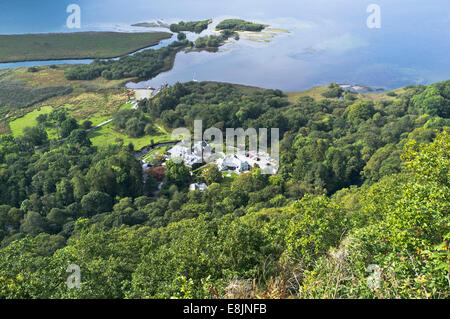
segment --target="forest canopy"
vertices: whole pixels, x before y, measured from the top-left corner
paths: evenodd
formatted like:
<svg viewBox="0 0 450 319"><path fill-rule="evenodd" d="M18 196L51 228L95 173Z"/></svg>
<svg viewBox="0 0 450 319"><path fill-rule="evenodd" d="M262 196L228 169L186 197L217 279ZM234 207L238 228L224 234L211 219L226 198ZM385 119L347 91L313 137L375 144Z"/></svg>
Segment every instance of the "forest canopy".
<svg viewBox="0 0 450 319"><path fill-rule="evenodd" d="M123 57L117 60L96 60L89 64L75 66L65 71L65 77L69 80L92 80L99 77L102 77L108 80L113 80L129 78L148 79L154 77L163 71L171 68L175 59L176 53L191 44L186 40L174 42L168 46L156 50L152 49L145 50L132 55Z"/></svg>
<svg viewBox="0 0 450 319"><path fill-rule="evenodd" d="M449 119L446 113L450 80L427 86L410 86L391 96L370 100L359 94L354 99L298 97L290 100L283 91L252 88L222 83L200 82L178 83L163 90L136 110L123 111L114 116L113 125L136 137L156 122L166 128L192 127L195 119L202 119L204 128L280 127L280 172L276 175L266 175L256 166L246 173L228 176L206 165L193 170L172 160L144 172L132 146L119 143L97 147L92 145L85 132L62 107L40 118L25 137L0 136L0 298L449 298L450 187L449 183L450 151ZM67 289L67 265L78 264L84 274L81 289ZM43 128L50 125L64 138L58 143L48 143ZM206 190L189 191L189 183L207 183ZM380 280L368 284L375 266Z"/></svg>

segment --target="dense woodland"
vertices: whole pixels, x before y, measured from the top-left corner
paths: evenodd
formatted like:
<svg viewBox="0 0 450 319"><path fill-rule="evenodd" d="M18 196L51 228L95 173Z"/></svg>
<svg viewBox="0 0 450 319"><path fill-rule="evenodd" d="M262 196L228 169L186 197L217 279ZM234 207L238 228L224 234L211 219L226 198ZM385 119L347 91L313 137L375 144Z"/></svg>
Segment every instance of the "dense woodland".
<svg viewBox="0 0 450 319"><path fill-rule="evenodd" d="M137 137L141 137L145 135L154 135L157 131L154 126L154 121L148 116L142 112L138 110L123 110L125 111L120 111L114 114L113 121L114 126L118 129L123 131L130 137L136 138Z"/></svg>
<svg viewBox="0 0 450 319"><path fill-rule="evenodd" d="M132 145L106 145L97 149L62 109L40 119L34 133L15 140L11 135L0 135L0 298L257 298L450 298L449 250L450 230L450 151L450 80L428 86L410 86L394 96L374 102L362 99L356 94L336 92L336 85L330 85L328 93L340 98L314 99L306 95L290 103L282 91L244 88L222 83L180 83L165 89L154 98L141 105L143 113L127 111L114 119L115 125L125 130L136 128L145 132L151 118L160 120L168 129L183 126L192 127L194 119L202 119L204 127L281 128L281 169L278 175L263 175L258 167L240 176L225 177L214 167L208 166L195 170L193 176L183 164L168 161L164 174L150 174L144 183L141 165L135 158ZM71 263L81 267L82 285L80 289L67 289L66 270ZM59 143L46 143L45 125L54 125L65 139ZM192 181L208 183L208 190L188 192L187 187ZM146 196L154 192L157 178L165 181L158 197ZM380 280L368 270L375 264Z"/></svg>
<svg viewBox="0 0 450 319"><path fill-rule="evenodd" d="M127 56L122 57L116 60L96 60L90 64L82 65L78 65L65 71L65 77L69 80L91 80L100 77L110 80L131 78L148 79L154 77L160 73L171 68L175 58L176 53L182 49L191 46L191 42L186 40L172 42L169 46L158 49L149 49Z"/></svg>

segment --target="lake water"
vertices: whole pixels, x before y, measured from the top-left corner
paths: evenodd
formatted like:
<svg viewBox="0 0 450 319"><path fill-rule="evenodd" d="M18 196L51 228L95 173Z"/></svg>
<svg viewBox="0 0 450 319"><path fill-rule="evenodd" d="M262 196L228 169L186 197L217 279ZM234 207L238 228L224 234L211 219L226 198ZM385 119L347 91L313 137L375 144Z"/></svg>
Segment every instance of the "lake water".
<svg viewBox="0 0 450 319"><path fill-rule="evenodd" d="M172 84L178 81L203 80L230 82L291 91L304 89L331 82L357 84L374 88L392 89L408 84L425 84L450 78L450 2L446 0L425 1L421 0L359 0L283 0L275 1L253 0L231 0L222 2L207 0L170 0L160 1L138 0L67 1L63 0L38 1L24 0L20 5L11 1L0 4L0 33L55 32L72 32L64 26L67 15L65 8L72 2L79 3L82 9L82 31L94 30L133 31L147 31L143 28L129 27L133 23L160 19L166 22L213 18L216 23L224 18L237 17L267 24L274 28L286 30L290 33L279 33L268 42L257 42L243 39L223 46L218 53L196 52L178 54L173 69L150 80L150 84L155 87L165 82ZM381 29L369 29L365 23L369 15L366 11L369 4L378 4L381 9ZM85 61L68 61L26 62L0 65L0 68L59 63L89 63ZM131 85L135 87L147 86L147 82ZM171 42L166 39L159 47Z"/></svg>

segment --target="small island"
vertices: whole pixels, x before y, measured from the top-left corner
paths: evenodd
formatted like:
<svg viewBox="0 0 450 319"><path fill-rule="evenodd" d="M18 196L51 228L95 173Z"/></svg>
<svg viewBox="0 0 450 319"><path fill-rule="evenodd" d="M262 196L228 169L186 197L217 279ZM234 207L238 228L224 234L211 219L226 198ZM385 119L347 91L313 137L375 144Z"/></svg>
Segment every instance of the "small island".
<svg viewBox="0 0 450 319"><path fill-rule="evenodd" d="M157 22L142 22L130 25L134 27L153 28L165 28L169 29L170 27L170 25L159 20L155 21Z"/></svg>
<svg viewBox="0 0 450 319"><path fill-rule="evenodd" d="M212 52L217 51L219 47L226 43L229 38L233 38L237 41L240 40L239 32L247 31L254 32L260 32L265 29L268 25L259 24L239 19L228 19L219 23L216 27L216 31L220 31L220 35L211 35L200 37L194 42L195 50L207 50Z"/></svg>
<svg viewBox="0 0 450 319"><path fill-rule="evenodd" d="M221 22L216 26L216 30L226 30L235 32L236 31L248 31L259 32L263 30L268 26L266 25L261 24L245 21L246 20L236 19L226 19Z"/></svg>

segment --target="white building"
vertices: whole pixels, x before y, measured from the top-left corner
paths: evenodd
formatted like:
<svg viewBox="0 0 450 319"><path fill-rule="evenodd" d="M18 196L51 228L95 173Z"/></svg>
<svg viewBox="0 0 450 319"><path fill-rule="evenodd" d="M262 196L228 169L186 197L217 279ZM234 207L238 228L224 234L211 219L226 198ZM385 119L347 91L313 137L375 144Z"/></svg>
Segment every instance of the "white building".
<svg viewBox="0 0 450 319"><path fill-rule="evenodd" d="M266 152L238 152L234 154L225 154L222 152L216 152L204 141L202 142L198 142L193 146L192 150L188 147L181 144L175 146L167 152L167 159L173 159L177 158L182 160L186 166L192 167L195 163L203 163L205 156L211 156L209 162L214 162L222 172L227 172L242 173L250 170L256 165L267 174L276 174L278 171L278 162L270 157Z"/></svg>
<svg viewBox="0 0 450 319"><path fill-rule="evenodd" d="M191 191L200 190L198 191L203 191L207 189L208 188L207 184L203 183L199 184L198 183L194 183L189 186L189 190Z"/></svg>
<svg viewBox="0 0 450 319"><path fill-rule="evenodd" d="M179 144L175 145L171 150L167 151L167 159L173 159L177 158L182 160L186 166L192 167L195 163L202 163L203 159L203 153L206 151L210 151L209 146L206 142L202 141L194 144L193 148Z"/></svg>

